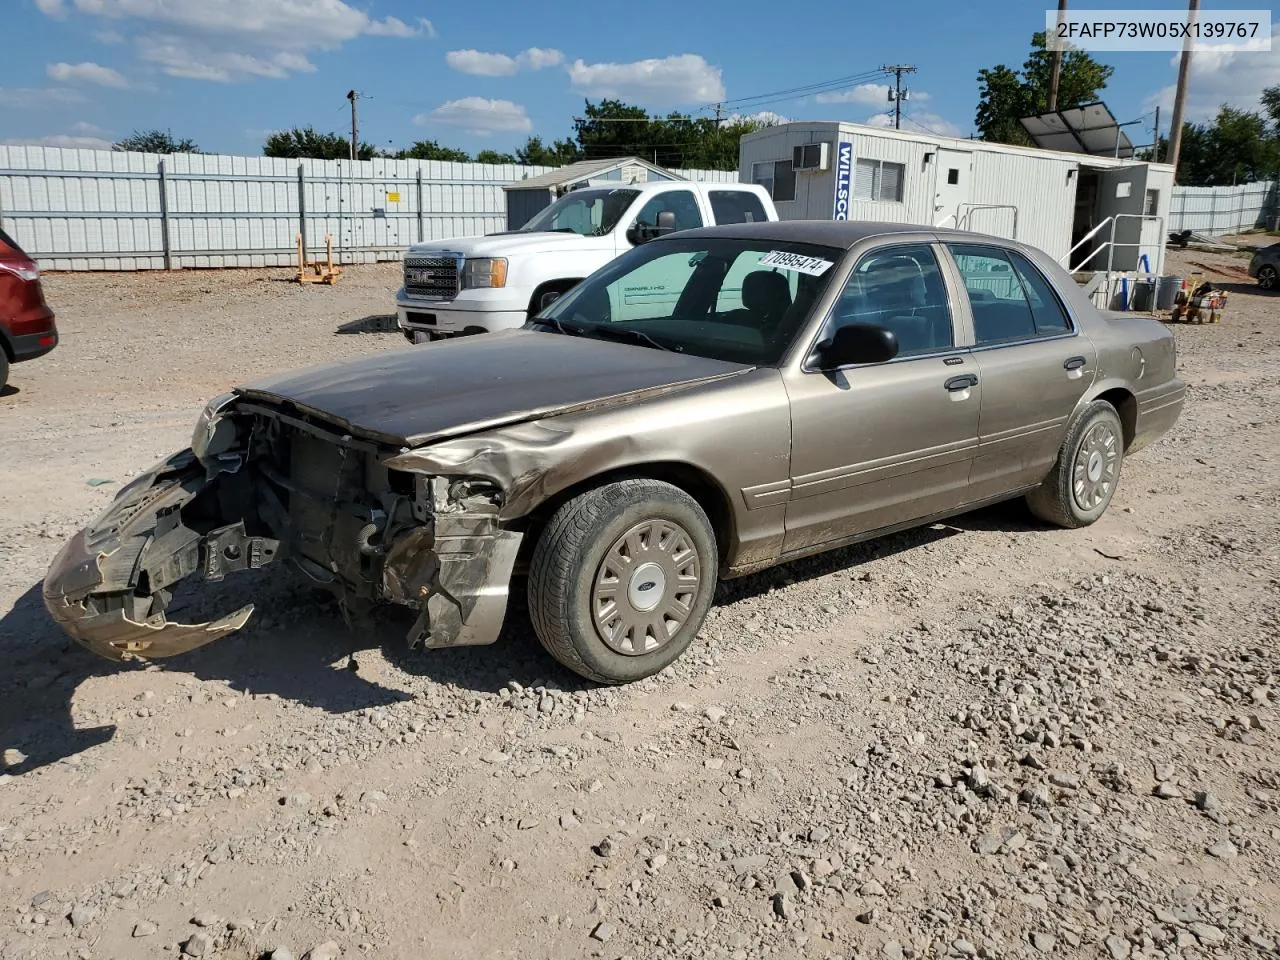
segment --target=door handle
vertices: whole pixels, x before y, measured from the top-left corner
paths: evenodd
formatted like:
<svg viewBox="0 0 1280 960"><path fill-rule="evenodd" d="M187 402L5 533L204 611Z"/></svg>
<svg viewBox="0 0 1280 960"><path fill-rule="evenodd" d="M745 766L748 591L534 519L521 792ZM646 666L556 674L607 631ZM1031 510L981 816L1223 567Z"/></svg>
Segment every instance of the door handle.
<svg viewBox="0 0 1280 960"><path fill-rule="evenodd" d="M964 374L947 379L944 384L945 389L951 392L967 389L977 385L978 381L978 377L973 374Z"/></svg>
<svg viewBox="0 0 1280 960"><path fill-rule="evenodd" d="M1063 365L1066 370L1075 370L1085 366L1087 361L1085 357L1081 356L1075 356L1066 360Z"/></svg>

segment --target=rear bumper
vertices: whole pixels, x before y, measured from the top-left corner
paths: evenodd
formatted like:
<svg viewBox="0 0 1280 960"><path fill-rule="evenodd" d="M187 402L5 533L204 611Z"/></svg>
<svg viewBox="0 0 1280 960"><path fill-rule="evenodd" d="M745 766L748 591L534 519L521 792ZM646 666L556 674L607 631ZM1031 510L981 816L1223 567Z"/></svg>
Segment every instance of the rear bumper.
<svg viewBox="0 0 1280 960"><path fill-rule="evenodd" d="M52 313L49 314L50 326L48 332L9 337L7 342L12 353L13 362L21 362L35 359L52 351L58 344L59 340L57 332L52 326Z"/></svg>

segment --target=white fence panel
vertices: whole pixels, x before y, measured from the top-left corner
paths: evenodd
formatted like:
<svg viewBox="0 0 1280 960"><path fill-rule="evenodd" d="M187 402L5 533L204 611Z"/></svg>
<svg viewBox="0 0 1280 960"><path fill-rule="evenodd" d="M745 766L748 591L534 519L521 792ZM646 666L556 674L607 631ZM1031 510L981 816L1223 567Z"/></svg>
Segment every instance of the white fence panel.
<svg viewBox="0 0 1280 960"><path fill-rule="evenodd" d="M351 162L187 154L163 155L20 146L0 146L0 224L47 270L121 270L196 267L284 266L296 262L296 236L301 230L313 258L323 247L326 233L333 237L335 258L345 263L398 259L410 243L502 230L506 223L504 184L549 171L550 167L381 159Z"/></svg>
<svg viewBox="0 0 1280 960"><path fill-rule="evenodd" d="M1231 234L1256 228L1275 229L1280 215L1280 184L1274 180L1234 186L1200 187L1175 187L1171 193L1170 231L1175 232L1188 229L1207 235Z"/></svg>

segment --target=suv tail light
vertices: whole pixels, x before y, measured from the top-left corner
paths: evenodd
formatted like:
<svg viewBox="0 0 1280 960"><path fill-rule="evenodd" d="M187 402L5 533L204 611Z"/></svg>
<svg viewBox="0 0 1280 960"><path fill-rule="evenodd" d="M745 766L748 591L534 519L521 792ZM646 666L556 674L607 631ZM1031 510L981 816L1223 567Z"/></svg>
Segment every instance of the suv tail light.
<svg viewBox="0 0 1280 960"><path fill-rule="evenodd" d="M39 270L35 263L28 260L12 261L0 260L0 271L11 273L24 281L30 282L39 279Z"/></svg>

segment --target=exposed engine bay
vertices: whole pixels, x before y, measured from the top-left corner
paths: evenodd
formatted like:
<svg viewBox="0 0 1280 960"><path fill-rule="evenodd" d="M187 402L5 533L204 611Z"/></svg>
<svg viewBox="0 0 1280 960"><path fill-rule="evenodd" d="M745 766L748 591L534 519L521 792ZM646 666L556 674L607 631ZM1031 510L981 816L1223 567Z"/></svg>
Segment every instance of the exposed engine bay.
<svg viewBox="0 0 1280 960"><path fill-rule="evenodd" d="M43 591L49 612L77 642L110 659L167 657L186 652L243 627L254 611L251 603L208 622L184 624L167 619L175 585L189 576L217 582L231 574L285 561L347 602L394 602L420 611L409 637L410 644L432 647L484 644L495 641L505 615L510 580L523 534L498 522L504 492L489 479L428 476L385 465L405 449L342 432L342 428L295 409L226 394L210 402L197 423L191 448L174 454L126 486L101 518L70 540L52 563Z"/></svg>

